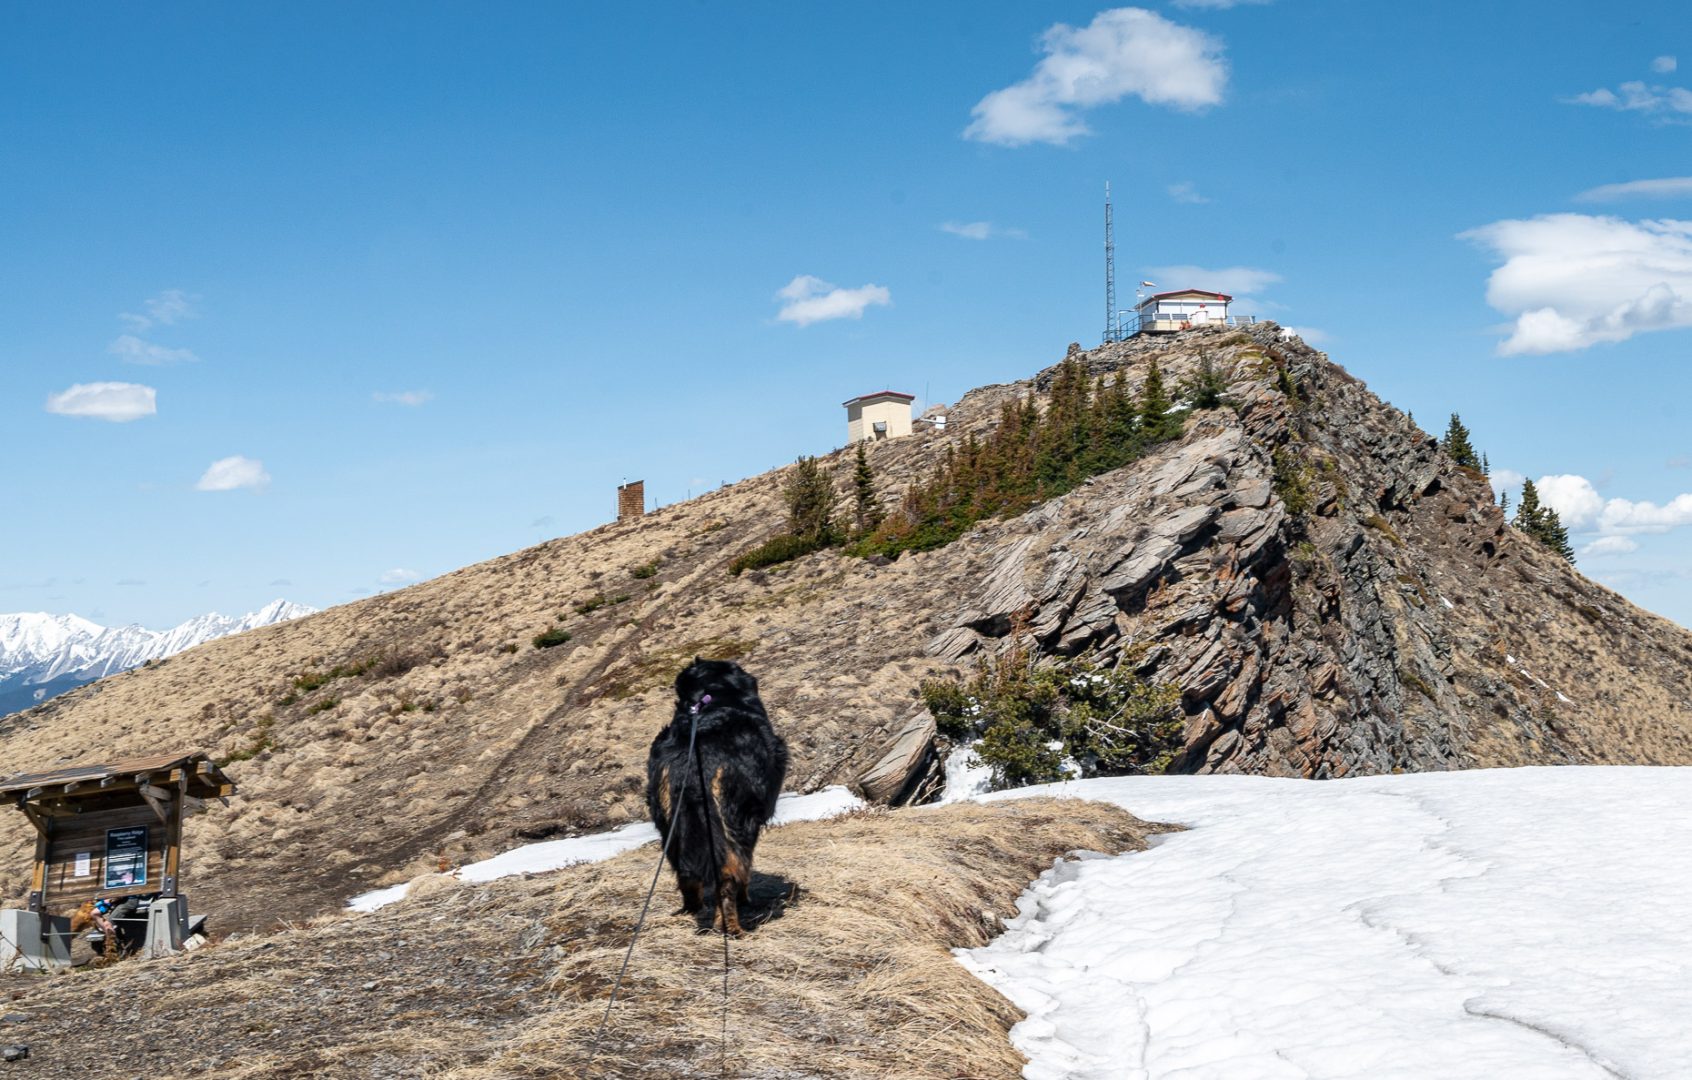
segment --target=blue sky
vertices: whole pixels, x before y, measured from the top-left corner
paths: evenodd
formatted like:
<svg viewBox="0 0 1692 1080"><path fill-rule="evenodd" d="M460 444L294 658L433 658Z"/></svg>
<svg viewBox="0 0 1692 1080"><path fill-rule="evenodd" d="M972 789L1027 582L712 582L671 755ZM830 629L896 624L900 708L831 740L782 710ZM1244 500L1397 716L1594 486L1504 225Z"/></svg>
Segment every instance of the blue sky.
<svg viewBox="0 0 1692 1080"><path fill-rule="evenodd" d="M246 611L278 596L325 607L605 522L625 477L666 503L844 442L843 399L885 386L948 402L972 386L1024 377L1103 331L1099 222L1104 181L1116 192L1119 280L1230 290L1243 311L1291 325L1436 435L1458 410L1500 474L1538 477L1575 529L1583 570L1652 610L1692 624L1692 437L1686 435L1692 337L1692 21L1678 4L1187 2L1135 8L1029 3L488 5L12 5L0 46L0 431L14 488L0 550L0 611L45 610L160 627L207 610Z"/></svg>

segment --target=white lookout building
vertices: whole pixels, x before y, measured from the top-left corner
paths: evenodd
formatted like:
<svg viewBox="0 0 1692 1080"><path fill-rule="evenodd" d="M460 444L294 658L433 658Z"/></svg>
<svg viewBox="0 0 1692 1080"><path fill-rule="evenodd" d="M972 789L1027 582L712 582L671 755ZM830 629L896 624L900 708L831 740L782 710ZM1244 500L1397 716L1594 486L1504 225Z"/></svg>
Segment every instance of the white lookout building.
<svg viewBox="0 0 1692 1080"><path fill-rule="evenodd" d="M843 403L848 413L848 445L864 441L877 441L908 436L912 431L912 404L915 396L889 390L884 390L854 398Z"/></svg>
<svg viewBox="0 0 1692 1080"><path fill-rule="evenodd" d="M1152 295L1136 306L1136 333L1169 333L1208 326L1248 325L1256 321L1254 317L1229 315L1229 305L1233 298L1226 294L1196 289L1185 289Z"/></svg>

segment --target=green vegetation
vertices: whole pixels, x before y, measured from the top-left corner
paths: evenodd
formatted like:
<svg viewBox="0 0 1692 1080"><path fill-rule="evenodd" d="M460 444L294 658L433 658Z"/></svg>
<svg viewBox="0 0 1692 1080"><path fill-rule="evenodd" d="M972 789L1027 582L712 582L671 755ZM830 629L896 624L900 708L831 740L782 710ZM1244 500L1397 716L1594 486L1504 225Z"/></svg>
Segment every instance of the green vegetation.
<svg viewBox="0 0 1692 1080"><path fill-rule="evenodd" d="M976 753L992 770L994 787L1003 788L1055 781L1076 773L1085 776L1164 772L1181 746L1183 727L1177 688L1146 682L1135 675L1129 663L1111 669L1085 658L1038 666L1025 647L1015 647L995 659L983 659L967 683L948 678L922 682L919 693L943 733L958 743L979 737Z"/></svg>
<svg viewBox="0 0 1692 1080"><path fill-rule="evenodd" d="M307 710L308 715L321 713L336 708L340 703L341 698L330 696L316 703Z"/></svg>
<svg viewBox="0 0 1692 1080"><path fill-rule="evenodd" d="M636 579L648 579L654 577L658 571L659 560L655 559L654 560L636 567L631 570L631 576Z"/></svg>
<svg viewBox="0 0 1692 1080"><path fill-rule="evenodd" d="M1440 440L1440 445L1458 466L1479 470L1482 463L1481 458L1476 452L1470 440L1470 432L1462 422L1458 414L1453 412L1444 438Z"/></svg>
<svg viewBox="0 0 1692 1080"><path fill-rule="evenodd" d="M783 499L788 511L787 530L736 558L730 565L730 573L737 576L744 571L782 563L841 543L845 538L833 516L838 499L832 479L815 457L800 456L784 484Z"/></svg>
<svg viewBox="0 0 1692 1080"><path fill-rule="evenodd" d="M972 435L950 448L930 478L907 489L901 508L851 547L854 554L896 556L902 552L937 549L958 538L983 519L1013 515L1071 490L1088 478L1129 464L1157 444L1180 435L1185 412L1172 404L1155 361L1138 398L1130 392L1121 373L1111 382L1089 382L1083 362L1071 358L1060 365L1050 388L1050 403L1043 413L1032 398L1004 404L998 424L984 440Z"/></svg>
<svg viewBox="0 0 1692 1080"><path fill-rule="evenodd" d="M267 713L257 718L247 746L231 754L217 762L220 767L252 759L261 753L273 749L275 745L272 735L275 719L274 713Z"/></svg>
<svg viewBox="0 0 1692 1080"><path fill-rule="evenodd" d="M1536 540L1571 563L1575 560L1574 552L1569 542L1567 528L1561 525L1560 518L1555 509L1541 505L1532 479L1524 481L1520 504L1511 523L1514 527Z"/></svg>
<svg viewBox="0 0 1692 1080"><path fill-rule="evenodd" d="M1201 353L1199 369L1196 375L1182 384L1181 393L1190 403L1192 408L1199 411L1217 408L1225 404L1222 396L1227 384L1216 370L1210 352Z"/></svg>
<svg viewBox="0 0 1692 1080"><path fill-rule="evenodd" d="M374 655L343 664L338 664L328 670L307 672L295 677L292 685L301 692L309 693L337 679L362 675L377 666L381 658Z"/></svg>
<svg viewBox="0 0 1692 1080"><path fill-rule="evenodd" d="M866 534L877 528L886 516L876 496L873 473L868 461L864 443L860 441L856 448L853 485L853 513L856 532L860 535Z"/></svg>
<svg viewBox="0 0 1692 1080"><path fill-rule="evenodd" d="M1272 459L1273 473L1272 484L1274 492L1284 506L1288 514L1295 518L1303 518L1314 508L1316 480L1314 470L1293 450L1283 447L1273 451Z"/></svg>
<svg viewBox="0 0 1692 1080"><path fill-rule="evenodd" d="M560 627L552 627L533 638L533 644L536 649L542 649L549 648L566 643L572 639L572 633Z"/></svg>
<svg viewBox="0 0 1692 1080"><path fill-rule="evenodd" d="M789 533L782 533L737 557L730 565L730 574L737 576L746 570L757 569L790 561L822 549L828 545L812 540L802 539Z"/></svg>

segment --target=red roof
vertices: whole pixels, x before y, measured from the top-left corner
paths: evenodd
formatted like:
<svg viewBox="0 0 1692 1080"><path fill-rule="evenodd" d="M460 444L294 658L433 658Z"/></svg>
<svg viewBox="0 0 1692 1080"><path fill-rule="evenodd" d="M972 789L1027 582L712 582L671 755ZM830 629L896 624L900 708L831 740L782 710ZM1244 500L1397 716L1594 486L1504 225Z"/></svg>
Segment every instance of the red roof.
<svg viewBox="0 0 1692 1080"><path fill-rule="evenodd" d="M878 392L862 395L842 403L844 407L860 402L875 398L889 397L912 402L916 396L888 390L883 390Z"/></svg>
<svg viewBox="0 0 1692 1080"><path fill-rule="evenodd" d="M1143 304L1162 299L1188 295L1200 295L1213 297L1225 302L1231 302L1232 296L1211 291L1196 289L1184 289L1156 294L1148 298Z"/></svg>

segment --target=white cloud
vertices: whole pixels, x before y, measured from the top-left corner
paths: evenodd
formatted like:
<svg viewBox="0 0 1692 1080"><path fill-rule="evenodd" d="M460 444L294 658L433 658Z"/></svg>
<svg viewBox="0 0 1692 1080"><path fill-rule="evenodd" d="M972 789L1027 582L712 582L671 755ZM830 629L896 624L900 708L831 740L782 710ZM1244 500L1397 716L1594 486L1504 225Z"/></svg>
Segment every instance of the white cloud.
<svg viewBox="0 0 1692 1080"><path fill-rule="evenodd" d="M1665 219L1631 222L1608 216L1553 214L1526 220L1505 220L1459 234L1486 247L1504 262L1489 276L1486 298L1491 307L1516 320L1511 335L1497 347L1501 355L1541 354L1582 349L1601 342L1623 341L1640 332L1692 326L1692 222Z"/></svg>
<svg viewBox="0 0 1692 1080"><path fill-rule="evenodd" d="M1653 59L1650 66L1653 73L1664 74L1673 73L1677 68L1677 58L1670 55L1662 55Z"/></svg>
<svg viewBox="0 0 1692 1080"><path fill-rule="evenodd" d="M1624 536L1603 536L1584 546L1578 553L1581 558L1631 553L1638 549L1638 543Z"/></svg>
<svg viewBox="0 0 1692 1080"><path fill-rule="evenodd" d="M1536 482L1540 503L1556 510L1563 525L1574 530L1584 530L1593 526L1604 509L1604 501L1587 479L1578 475L1546 475Z"/></svg>
<svg viewBox="0 0 1692 1080"><path fill-rule="evenodd" d="M1682 526L1692 525L1692 493L1679 494L1662 504L1618 498L1604 499L1586 478L1578 475L1548 475L1536 481L1541 503L1556 510L1562 523L1574 532L1597 532L1600 538L1614 538L1611 543L1588 549L1600 554L1614 554L1634 550L1637 545L1625 538L1642 534L1661 534Z"/></svg>
<svg viewBox="0 0 1692 1080"><path fill-rule="evenodd" d="M972 120L963 137L1011 147L1040 141L1060 146L1089 131L1077 111L1116 102L1133 95L1150 104L1192 111L1221 103L1227 78L1222 42L1204 32L1168 21L1154 12L1137 8L1120 8L1100 12L1088 26L1079 29L1059 22L1045 31L1039 42L1045 55L1027 79L986 95L972 108Z"/></svg>
<svg viewBox="0 0 1692 1080"><path fill-rule="evenodd" d="M816 322L842 318L861 318L865 308L891 304L890 290L882 286L869 284L853 289L840 288L811 275L798 275L780 290L776 296L786 302L777 314L777 320L792 322L802 327Z"/></svg>
<svg viewBox="0 0 1692 1080"><path fill-rule="evenodd" d="M1619 93L1606 88L1601 88L1566 99L1566 103L1651 114L1670 114L1670 119L1692 113L1692 91L1682 87L1648 84L1642 81L1629 81L1618 85Z"/></svg>
<svg viewBox="0 0 1692 1080"><path fill-rule="evenodd" d="M115 339L108 348L108 352L117 356L125 362L149 365L163 365L198 361L198 356L186 349L174 349L148 342L130 334L124 334Z"/></svg>
<svg viewBox="0 0 1692 1080"><path fill-rule="evenodd" d="M1280 275L1266 270L1239 266L1220 268L1206 268L1190 265L1178 265L1152 268L1148 274L1162 283L1162 291L1172 291L1176 289L1194 288L1225 293L1240 298L1250 297L1283 280Z"/></svg>
<svg viewBox="0 0 1692 1080"><path fill-rule="evenodd" d="M1209 198L1199 193L1192 181L1180 181L1167 187L1167 192L1173 201L1184 204L1203 204L1211 202Z"/></svg>
<svg viewBox="0 0 1692 1080"><path fill-rule="evenodd" d="M377 392L372 395L374 401L381 403L392 403L414 407L422 405L433 399L435 394L426 390L410 390L389 393L385 392Z"/></svg>
<svg viewBox="0 0 1692 1080"><path fill-rule="evenodd" d="M139 334L155 325L171 325L184 319L197 317L198 313L195 304L199 298L179 289L168 289L142 303L145 314L120 313L119 318Z"/></svg>
<svg viewBox="0 0 1692 1080"><path fill-rule="evenodd" d="M224 491L245 488L261 490L269 485L271 478L260 461L237 455L217 460L211 464L195 486L199 491Z"/></svg>
<svg viewBox="0 0 1692 1080"><path fill-rule="evenodd" d="M1613 201L1630 198L1669 198L1692 197L1692 177L1655 178L1603 185L1586 190L1575 196L1577 201L1592 202Z"/></svg>
<svg viewBox="0 0 1692 1080"><path fill-rule="evenodd" d="M406 584L419 580L422 575L415 570L404 568L393 568L382 573L379 579L380 583L385 585Z"/></svg>
<svg viewBox="0 0 1692 1080"><path fill-rule="evenodd" d="M971 240L985 240L997 237L1006 237L1020 239L1026 238L1027 233L1021 229L998 226L986 221L962 223L949 221L941 224L939 228L946 233Z"/></svg>
<svg viewBox="0 0 1692 1080"><path fill-rule="evenodd" d="M1511 469L1494 467L1488 478L1495 492L1513 491L1520 488L1526 478L1524 474Z"/></svg>
<svg viewBox="0 0 1692 1080"><path fill-rule="evenodd" d="M85 417L117 422L126 422L156 414L156 392L154 388L138 384L115 382L99 382L87 384L76 384L63 391L49 396L45 408L50 413L68 416Z"/></svg>

